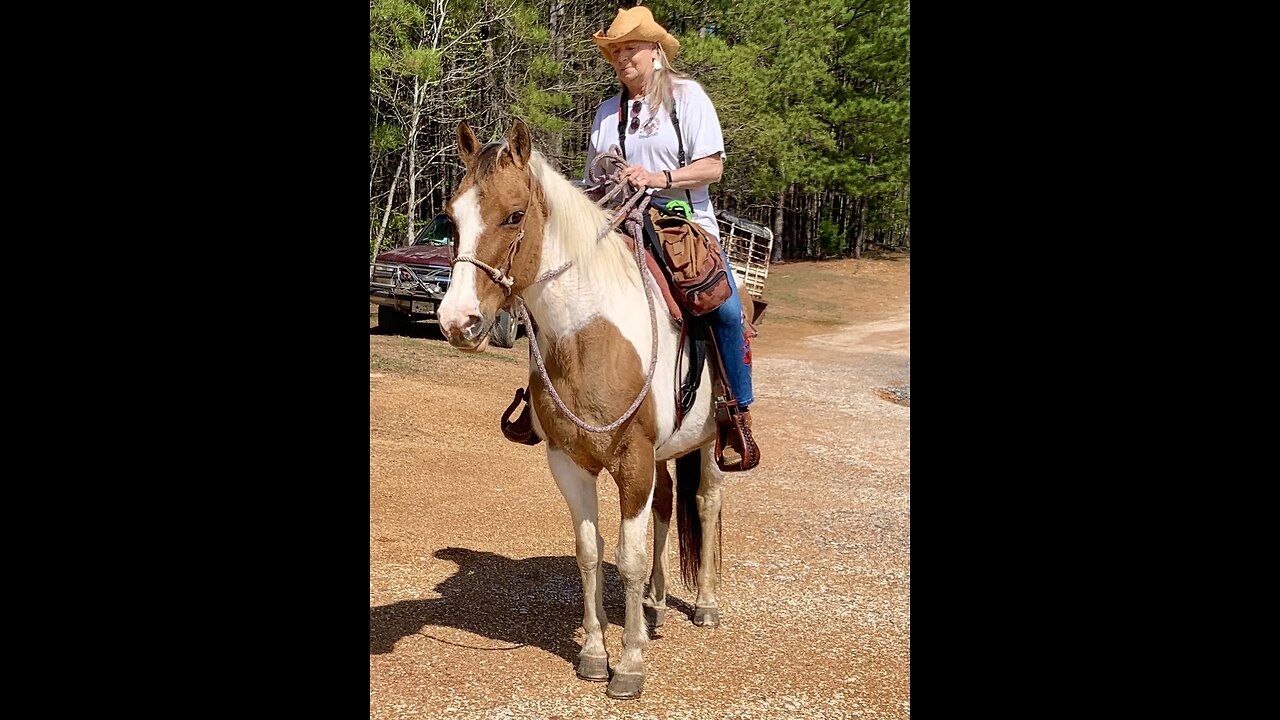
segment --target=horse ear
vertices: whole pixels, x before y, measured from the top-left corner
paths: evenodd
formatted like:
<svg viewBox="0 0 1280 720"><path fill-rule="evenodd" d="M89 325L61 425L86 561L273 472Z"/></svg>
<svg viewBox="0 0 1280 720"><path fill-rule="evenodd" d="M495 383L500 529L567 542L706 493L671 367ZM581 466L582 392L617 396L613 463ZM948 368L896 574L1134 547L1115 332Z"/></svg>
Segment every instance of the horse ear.
<svg viewBox="0 0 1280 720"><path fill-rule="evenodd" d="M516 118L508 136L508 143L509 151L517 167L522 168L527 167L532 151L531 140L527 127L523 121Z"/></svg>
<svg viewBox="0 0 1280 720"><path fill-rule="evenodd" d="M457 142L459 155L465 165L470 168L480 145L478 140L474 133L466 122L463 121L459 123L457 130Z"/></svg>

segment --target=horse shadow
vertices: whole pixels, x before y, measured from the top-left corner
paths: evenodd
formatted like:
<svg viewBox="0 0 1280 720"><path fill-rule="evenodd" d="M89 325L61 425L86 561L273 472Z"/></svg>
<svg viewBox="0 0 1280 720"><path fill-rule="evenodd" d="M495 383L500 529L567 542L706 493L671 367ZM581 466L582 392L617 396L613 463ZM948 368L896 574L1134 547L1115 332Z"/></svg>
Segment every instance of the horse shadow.
<svg viewBox="0 0 1280 720"><path fill-rule="evenodd" d="M397 335L411 338L437 340L448 340L440 329L438 322L431 321L410 322L395 331L389 331L378 324L369 327L369 335Z"/></svg>
<svg viewBox="0 0 1280 720"><path fill-rule="evenodd" d="M515 560L490 552L451 547L435 551L434 557L458 564L457 571L434 588L440 598L417 600L403 600L370 608L370 655L392 653L398 640L417 634L444 643L489 650L531 645L574 663L582 646L573 638L582 621L582 586L575 557L538 557ZM621 577L615 564L605 562L604 567L604 605L611 624L622 624L625 617L625 597ZM502 647L474 646L433 635L431 626L456 628L506 645ZM668 594L668 607L692 618L693 607ZM656 631L651 631L651 638L661 637Z"/></svg>

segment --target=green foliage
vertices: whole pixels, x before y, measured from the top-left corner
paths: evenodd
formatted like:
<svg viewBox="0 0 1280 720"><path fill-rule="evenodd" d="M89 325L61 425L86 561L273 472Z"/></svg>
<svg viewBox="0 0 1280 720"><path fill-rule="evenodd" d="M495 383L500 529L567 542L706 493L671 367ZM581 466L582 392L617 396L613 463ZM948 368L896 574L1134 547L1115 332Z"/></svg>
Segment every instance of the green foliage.
<svg viewBox="0 0 1280 720"><path fill-rule="evenodd" d="M819 223L818 228L819 253L820 257L836 257L842 255L843 243L837 224L828 216L824 216Z"/></svg>
<svg viewBox="0 0 1280 720"><path fill-rule="evenodd" d="M528 70L528 75L532 80L543 81L547 81L557 78L561 72L562 66L546 55L539 54L533 58Z"/></svg>
<svg viewBox="0 0 1280 720"><path fill-rule="evenodd" d="M370 8L370 26L371 44L376 44L388 38L394 39L394 45L402 45L409 42L411 28L420 26L425 18L425 11L414 3L407 0L378 0Z"/></svg>
<svg viewBox="0 0 1280 720"><path fill-rule="evenodd" d="M429 82L438 79L441 69L441 53L435 48L415 48L407 47L402 49L400 68L405 74L418 77Z"/></svg>
<svg viewBox="0 0 1280 720"><path fill-rule="evenodd" d="M716 193L737 207L777 207L780 198L795 197L797 207L786 208L809 220L783 232L805 235L791 250L839 255L857 232L903 232L910 223L910 0L652 0L644 4L680 39L681 49L673 64L703 85L716 105L728 156ZM581 177L586 152L583 145L595 107L617 87L616 78L590 40L590 33L607 25L616 7L565 5L561 37L553 43L548 2L541 0L450 0L444 7L422 0L374 0L370 10L370 123L371 223L380 224L399 157L410 145L410 120L417 117L418 193L444 176L456 179L457 159L452 146L457 121L467 119L483 141L503 134L514 116L527 121L544 151L572 176ZM410 213L405 181L397 186L388 238L402 231ZM845 215L831 216L832 198ZM866 206L865 219L852 209Z"/></svg>
<svg viewBox="0 0 1280 720"><path fill-rule="evenodd" d="M567 122L555 114L570 109L573 99L569 94L543 91L534 83L529 83L524 88L521 96L513 108L514 115L520 117L532 126L551 132L559 132L567 126Z"/></svg>
<svg viewBox="0 0 1280 720"><path fill-rule="evenodd" d="M371 48L369 55L370 59L369 63L371 76L375 76L387 69L391 63L391 58L385 51L379 48Z"/></svg>
<svg viewBox="0 0 1280 720"><path fill-rule="evenodd" d="M370 214L370 234L369 257L371 261L377 254L393 247L397 244L398 239L404 237L407 231L408 219L406 213L393 211L388 219L388 224L381 243L375 247L374 242L377 236L378 229L381 225L383 216L382 211L371 207Z"/></svg>
<svg viewBox="0 0 1280 720"><path fill-rule="evenodd" d="M518 39L537 45L546 44L551 36L546 23L546 11L542 8L529 5L518 5L515 9L513 21Z"/></svg>
<svg viewBox="0 0 1280 720"><path fill-rule="evenodd" d="M371 152L384 152L398 150L405 146L405 141L402 130L398 125L390 124L381 124L373 128L370 135Z"/></svg>

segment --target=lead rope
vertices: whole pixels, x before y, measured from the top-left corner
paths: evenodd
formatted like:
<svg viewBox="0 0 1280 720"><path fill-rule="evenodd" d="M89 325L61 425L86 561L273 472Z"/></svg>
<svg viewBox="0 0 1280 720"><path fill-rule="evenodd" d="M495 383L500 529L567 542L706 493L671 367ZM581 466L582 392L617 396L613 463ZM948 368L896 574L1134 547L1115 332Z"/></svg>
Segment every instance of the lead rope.
<svg viewBox="0 0 1280 720"><path fill-rule="evenodd" d="M632 416L648 394L656 368L658 353L658 337L655 305L643 260L642 235L643 212L650 200L643 188L639 188L618 210L609 223L597 237L597 243L615 229L625 216L624 224L634 241L635 258L648 305L651 322L651 356L649 370L641 391L626 412L614 422L604 426L594 426L581 419L566 407L548 376L531 321L522 296L516 295L516 307L529 339L531 351L538 366L541 378L558 409L580 428L590 432L601 433L613 431ZM620 193L625 184L618 178L618 173L626 164L614 147L597 157L596 164L614 163L615 169L605 175L592 175L602 182L587 190L597 190L610 181L615 185L597 204L602 206ZM553 271L540 275L532 285L557 277L573 264L569 261Z"/></svg>

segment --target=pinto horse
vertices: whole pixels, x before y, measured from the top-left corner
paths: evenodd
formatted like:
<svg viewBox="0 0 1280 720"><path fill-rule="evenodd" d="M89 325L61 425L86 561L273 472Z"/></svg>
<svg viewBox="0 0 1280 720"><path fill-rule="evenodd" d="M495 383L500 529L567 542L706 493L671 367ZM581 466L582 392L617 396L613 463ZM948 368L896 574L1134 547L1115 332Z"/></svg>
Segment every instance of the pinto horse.
<svg viewBox="0 0 1280 720"><path fill-rule="evenodd" d="M686 373L685 362L677 369L680 329L664 311L656 280L639 266L604 211L534 151L526 125L517 119L503 142L482 146L465 121L458 126L458 149L467 172L447 207L457 231L452 281L438 311L441 330L456 349L480 352L487 347L490 328L502 306L523 304L533 325L526 324L538 355L531 359L530 401L535 432L547 442L548 466L571 514L584 598L583 625L585 637L575 670L582 679L608 682L606 694L618 700L639 697L645 676L642 653L648 642L647 622L661 626L666 612L667 542L673 506L672 478L665 461L674 459L681 577L697 590L693 623L716 627L722 474L713 457L715 425L709 366L702 369L701 392L679 423L674 402L675 382ZM615 558L625 589L625 620L621 661L611 668L603 637L608 624L603 601L603 539L598 528L597 480L606 468L618 486L621 520ZM645 541L651 508L654 512L653 565L646 594L647 549Z"/></svg>

